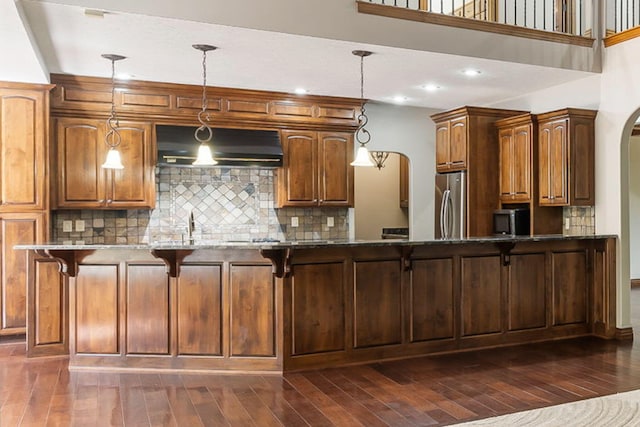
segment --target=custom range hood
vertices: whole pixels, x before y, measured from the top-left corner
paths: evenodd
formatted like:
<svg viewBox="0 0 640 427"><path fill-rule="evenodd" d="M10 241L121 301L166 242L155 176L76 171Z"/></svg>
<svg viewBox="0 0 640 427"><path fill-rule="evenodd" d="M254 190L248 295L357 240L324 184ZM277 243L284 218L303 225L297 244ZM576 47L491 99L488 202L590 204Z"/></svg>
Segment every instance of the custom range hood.
<svg viewBox="0 0 640 427"><path fill-rule="evenodd" d="M282 166L283 152L278 132L273 130L261 130L218 128L213 128L213 138L211 144L213 155L219 166L248 167L273 168ZM197 156L199 142L193 137L196 127L161 125L156 125L156 131L158 156L157 161L158 166L172 166L191 167Z"/></svg>

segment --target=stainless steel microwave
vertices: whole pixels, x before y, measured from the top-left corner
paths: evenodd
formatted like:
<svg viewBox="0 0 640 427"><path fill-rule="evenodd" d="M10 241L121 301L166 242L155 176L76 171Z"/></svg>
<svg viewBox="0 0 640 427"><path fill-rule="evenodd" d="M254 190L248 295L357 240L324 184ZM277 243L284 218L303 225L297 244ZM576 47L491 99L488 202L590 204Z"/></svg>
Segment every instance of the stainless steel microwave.
<svg viewBox="0 0 640 427"><path fill-rule="evenodd" d="M523 208L517 208L515 209L505 209L495 210L493 216L493 221L494 235L503 236L530 235L530 213L529 209Z"/></svg>

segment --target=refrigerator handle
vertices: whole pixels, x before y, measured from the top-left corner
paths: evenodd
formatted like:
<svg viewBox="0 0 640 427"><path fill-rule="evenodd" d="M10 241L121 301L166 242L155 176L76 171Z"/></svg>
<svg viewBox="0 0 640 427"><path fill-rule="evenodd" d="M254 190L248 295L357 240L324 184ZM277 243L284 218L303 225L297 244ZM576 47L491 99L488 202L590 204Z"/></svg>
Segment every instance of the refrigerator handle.
<svg viewBox="0 0 640 427"><path fill-rule="evenodd" d="M454 233L454 218L453 203L452 198L450 192L447 199L447 225L448 229L447 232L447 238L452 238Z"/></svg>
<svg viewBox="0 0 640 427"><path fill-rule="evenodd" d="M443 196L441 207L441 235L442 239L449 239L449 232L450 228L449 221L449 212L450 190L448 189L444 191Z"/></svg>

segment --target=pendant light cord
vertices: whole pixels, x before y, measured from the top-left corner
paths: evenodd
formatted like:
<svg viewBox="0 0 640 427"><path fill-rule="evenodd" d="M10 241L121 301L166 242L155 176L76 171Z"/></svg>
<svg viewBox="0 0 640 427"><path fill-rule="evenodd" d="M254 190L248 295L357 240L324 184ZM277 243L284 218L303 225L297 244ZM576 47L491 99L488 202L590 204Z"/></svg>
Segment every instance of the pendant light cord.
<svg viewBox="0 0 640 427"><path fill-rule="evenodd" d="M368 122L368 118L366 115L364 96L364 56L368 56L363 53L359 55L360 57L360 94L361 104L360 113L358 117L358 127L355 134L357 142L362 146L366 145L371 139L371 135L368 130L365 129L365 127Z"/></svg>
<svg viewBox="0 0 640 427"><path fill-rule="evenodd" d="M111 59L111 104L111 108L110 115L107 122L109 129L105 137L105 141L108 146L113 149L119 146L121 142L121 136L118 130L119 122L116 114L115 105L115 59Z"/></svg>
<svg viewBox="0 0 640 427"><path fill-rule="evenodd" d="M213 136L213 132L211 128L207 123L210 119L210 117L207 111L208 105L206 94L206 82L207 76L206 59L207 49L201 49L203 53L202 66L203 71L202 75L203 79L202 92L202 110L198 114L198 121L200 122L201 126L197 128L194 134L195 139L201 143L206 143L212 140ZM199 134L206 131L206 138L200 138Z"/></svg>

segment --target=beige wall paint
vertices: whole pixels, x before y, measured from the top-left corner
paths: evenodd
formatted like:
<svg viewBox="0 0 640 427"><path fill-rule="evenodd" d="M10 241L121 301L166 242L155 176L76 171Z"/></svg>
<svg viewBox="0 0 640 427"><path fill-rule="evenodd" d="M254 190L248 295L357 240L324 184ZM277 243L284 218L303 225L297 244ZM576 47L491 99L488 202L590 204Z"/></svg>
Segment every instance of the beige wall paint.
<svg viewBox="0 0 640 427"><path fill-rule="evenodd" d="M629 146L629 234L630 256L630 277L633 279L640 279L640 136L630 137Z"/></svg>
<svg viewBox="0 0 640 427"><path fill-rule="evenodd" d="M355 216L355 239L380 239L382 227L408 227L408 210L399 207L399 161L400 155L396 153L391 153L382 169L361 167L355 169Z"/></svg>

